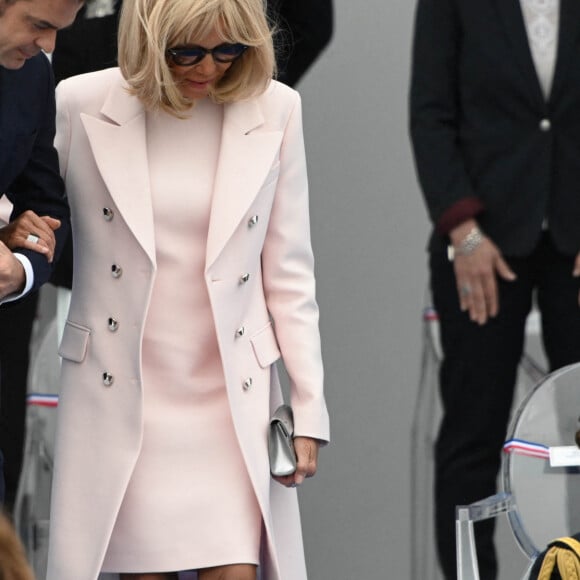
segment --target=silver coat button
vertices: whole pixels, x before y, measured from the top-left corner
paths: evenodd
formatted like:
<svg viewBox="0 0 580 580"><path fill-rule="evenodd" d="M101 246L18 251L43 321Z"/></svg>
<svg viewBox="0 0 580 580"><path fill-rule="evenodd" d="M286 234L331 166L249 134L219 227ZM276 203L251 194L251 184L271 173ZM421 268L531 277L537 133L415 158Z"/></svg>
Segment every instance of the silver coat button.
<svg viewBox="0 0 580 580"><path fill-rule="evenodd" d="M245 328L244 326L240 326L235 332L236 339L238 337L242 337L245 333Z"/></svg>
<svg viewBox="0 0 580 580"><path fill-rule="evenodd" d="M253 215L248 221L248 227L251 228L257 225L259 219L258 215Z"/></svg>
<svg viewBox="0 0 580 580"><path fill-rule="evenodd" d="M250 377L249 377L243 381L243 387L244 391L246 391L250 389L253 383L253 379Z"/></svg>
<svg viewBox="0 0 580 580"><path fill-rule="evenodd" d="M108 329L112 332L118 331L117 330L119 326L119 322L115 319L111 317L108 320Z"/></svg>
<svg viewBox="0 0 580 580"><path fill-rule="evenodd" d="M540 121L539 126L540 130L544 132L550 131L551 127L551 122L549 119L545 118Z"/></svg>
<svg viewBox="0 0 580 580"><path fill-rule="evenodd" d="M106 386L110 386L114 383L114 379L113 375L107 372L104 372L102 376L103 384Z"/></svg>
<svg viewBox="0 0 580 580"><path fill-rule="evenodd" d="M111 267L111 275L115 278L120 278L123 272L122 268L119 266L115 264L114 263Z"/></svg>
<svg viewBox="0 0 580 580"><path fill-rule="evenodd" d="M102 209L103 213L103 216L106 221L110 221L112 220L114 216L114 211L110 208L106 207Z"/></svg>
<svg viewBox="0 0 580 580"><path fill-rule="evenodd" d="M239 280L240 284L244 284L248 282L250 278L250 273L244 273L240 278Z"/></svg>

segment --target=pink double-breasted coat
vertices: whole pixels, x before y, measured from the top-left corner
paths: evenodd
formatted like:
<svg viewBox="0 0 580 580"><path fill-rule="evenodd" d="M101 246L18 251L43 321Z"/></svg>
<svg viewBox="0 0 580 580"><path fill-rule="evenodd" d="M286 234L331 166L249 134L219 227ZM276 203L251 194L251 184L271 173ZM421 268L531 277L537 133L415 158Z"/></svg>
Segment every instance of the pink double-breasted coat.
<svg viewBox="0 0 580 580"><path fill-rule="evenodd" d="M147 158L145 112L138 98L130 96L118 68L64 80L57 90L57 147L71 207L74 239L74 278L71 304L60 348L62 360L62 390L59 403L47 580L96 580L118 511L139 452L142 433L141 347L144 324L156 270L153 221ZM290 378L296 434L328 440L328 416L323 395L323 377L309 225L308 192L299 96L294 90L274 81L263 94L249 100L225 105L220 151L214 189L206 254L205 282L209 294L235 430L264 519L262 575L264 580L302 580L306 577L296 491L282 487L269 477L266 436L269 416L282 397L274 363L282 356ZM176 247L174 252L187 252L187 247Z"/></svg>

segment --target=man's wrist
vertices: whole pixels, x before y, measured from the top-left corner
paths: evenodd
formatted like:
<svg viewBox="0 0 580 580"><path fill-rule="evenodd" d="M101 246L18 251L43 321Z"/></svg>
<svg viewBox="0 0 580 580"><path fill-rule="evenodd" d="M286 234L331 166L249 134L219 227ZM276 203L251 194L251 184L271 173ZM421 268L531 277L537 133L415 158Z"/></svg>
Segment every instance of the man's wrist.
<svg viewBox="0 0 580 580"><path fill-rule="evenodd" d="M13 288L1 298L0 303L13 301L19 299L30 291L34 282L34 273L28 257L22 254L16 252L12 254L16 260L17 274L13 277L14 281Z"/></svg>

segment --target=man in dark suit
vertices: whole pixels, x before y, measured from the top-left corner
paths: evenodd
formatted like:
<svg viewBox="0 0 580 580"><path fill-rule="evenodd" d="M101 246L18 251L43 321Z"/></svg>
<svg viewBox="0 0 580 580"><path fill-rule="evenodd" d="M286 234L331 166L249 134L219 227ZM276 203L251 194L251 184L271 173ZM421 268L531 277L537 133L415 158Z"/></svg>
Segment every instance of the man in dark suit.
<svg viewBox="0 0 580 580"><path fill-rule="evenodd" d="M59 255L69 229L69 214L59 173L57 155L53 147L55 112L53 77L49 61L40 51L53 51L56 31L71 24L82 3L78 0L0 0L0 191L9 197L13 207L10 223L0 229L0 302L12 301L38 289L50 276L53 260ZM0 493L4 488L4 481L0 472Z"/></svg>
<svg viewBox="0 0 580 580"><path fill-rule="evenodd" d="M525 322L534 298L541 312L544 345L551 370L580 360L580 192L580 17L580 3L570 0L417 0L410 101L410 127L418 176L434 230L429 245L432 294L439 316L444 356L439 377L444 414L436 444L435 498L438 551L446 578L455 578L455 507L495 494L495 486L524 338ZM493 543L493 519L476 525L476 539L482 580L496 579L497 567Z"/></svg>

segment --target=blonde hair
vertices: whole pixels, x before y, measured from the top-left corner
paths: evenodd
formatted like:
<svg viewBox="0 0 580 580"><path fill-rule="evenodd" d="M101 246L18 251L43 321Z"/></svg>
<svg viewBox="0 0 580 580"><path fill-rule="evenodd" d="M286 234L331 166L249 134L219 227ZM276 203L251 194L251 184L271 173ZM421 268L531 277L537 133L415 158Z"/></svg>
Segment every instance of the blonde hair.
<svg viewBox="0 0 580 580"><path fill-rule="evenodd" d="M263 0L123 0L119 28L119 49L118 60L121 71L129 85L131 93L138 97L149 110L163 109L179 118L194 104L180 93L166 58L166 51L169 47L187 44L197 37L201 39L216 31L224 42L241 43L249 47L239 59L234 62L211 92L210 97L219 104L244 99L264 91L275 72L275 59L271 32L265 13Z"/></svg>

